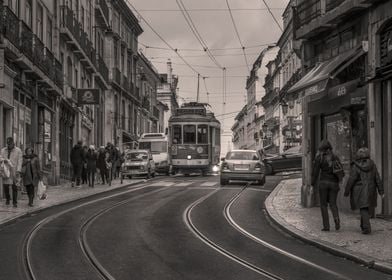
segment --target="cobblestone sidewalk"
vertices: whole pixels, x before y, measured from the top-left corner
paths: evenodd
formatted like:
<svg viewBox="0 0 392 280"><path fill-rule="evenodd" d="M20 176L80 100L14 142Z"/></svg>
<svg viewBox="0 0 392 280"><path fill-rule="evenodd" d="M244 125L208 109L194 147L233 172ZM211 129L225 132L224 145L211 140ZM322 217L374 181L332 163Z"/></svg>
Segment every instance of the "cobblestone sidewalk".
<svg viewBox="0 0 392 280"><path fill-rule="evenodd" d="M318 207L312 208L305 208L300 205L302 179L293 179L282 181L271 194L266 201L266 209L273 221L277 223L283 228L299 238L336 254L347 257L366 265L374 267L392 274L392 222L381 219L371 219L372 235L362 235L359 226L360 222L359 213L355 212L349 213L340 213L341 227L339 231L332 230L329 232L321 232L322 223L320 211Z"/></svg>

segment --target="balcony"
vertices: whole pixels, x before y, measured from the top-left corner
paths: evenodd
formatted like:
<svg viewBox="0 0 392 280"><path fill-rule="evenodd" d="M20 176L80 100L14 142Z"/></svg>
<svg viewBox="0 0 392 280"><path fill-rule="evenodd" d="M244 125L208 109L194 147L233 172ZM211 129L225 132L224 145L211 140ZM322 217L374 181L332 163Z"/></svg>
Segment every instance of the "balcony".
<svg viewBox="0 0 392 280"><path fill-rule="evenodd" d="M3 10L3 14L4 12L3 19L4 23L3 24L3 33L6 39L8 39L14 46L19 47L19 42L20 36L19 38L20 30L19 20L18 18L11 9L4 5Z"/></svg>
<svg viewBox="0 0 392 280"><path fill-rule="evenodd" d="M33 33L26 23L22 22L21 23L21 35L20 50L26 57L32 61L33 61L34 56L33 51Z"/></svg>
<svg viewBox="0 0 392 280"><path fill-rule="evenodd" d="M44 71L51 79L51 80L55 81L55 74L53 70L54 70L55 66L54 64L55 64L54 60L55 60L53 53L47 48L45 48L44 51L45 56L44 65Z"/></svg>
<svg viewBox="0 0 392 280"><path fill-rule="evenodd" d="M105 82L108 82L109 78L109 71L103 59L100 55L97 55L96 63L98 70L98 71L102 76Z"/></svg>
<svg viewBox="0 0 392 280"><path fill-rule="evenodd" d="M109 27L109 9L107 5L106 0L96 0L95 6L96 14L98 21L99 24L107 28Z"/></svg>
<svg viewBox="0 0 392 280"><path fill-rule="evenodd" d="M41 40L35 35L34 34L33 41L33 46L34 60L33 58L34 63L38 66L38 68L44 72L45 72L45 60L44 49L45 47Z"/></svg>
<svg viewBox="0 0 392 280"><path fill-rule="evenodd" d="M370 6L370 4L364 4L364 0L302 0L302 3L299 3L294 14L294 26L296 39L308 39L317 35L322 32L329 30L335 27L335 25L345 20L349 20L357 13L362 11Z"/></svg>
<svg viewBox="0 0 392 280"><path fill-rule="evenodd" d="M54 82L58 87L62 88L64 83L63 68L61 63L55 57L54 62Z"/></svg>
<svg viewBox="0 0 392 280"><path fill-rule="evenodd" d="M112 73L111 78L112 82L116 83L120 88L121 84L121 73L119 69L117 68L112 68L111 75Z"/></svg>

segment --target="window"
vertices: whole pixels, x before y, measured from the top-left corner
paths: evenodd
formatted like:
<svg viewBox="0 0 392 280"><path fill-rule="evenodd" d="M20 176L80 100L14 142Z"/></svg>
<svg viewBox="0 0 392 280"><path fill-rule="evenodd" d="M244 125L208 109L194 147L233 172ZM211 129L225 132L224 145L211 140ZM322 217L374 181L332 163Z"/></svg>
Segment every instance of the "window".
<svg viewBox="0 0 392 280"><path fill-rule="evenodd" d="M173 144L182 144L182 129L181 125L173 125Z"/></svg>
<svg viewBox="0 0 392 280"><path fill-rule="evenodd" d="M206 125L198 125L197 136L197 140L198 144L208 144L208 126Z"/></svg>
<svg viewBox="0 0 392 280"><path fill-rule="evenodd" d="M184 144L196 144L196 126L194 125L184 125L183 129L184 131Z"/></svg>
<svg viewBox="0 0 392 280"><path fill-rule="evenodd" d="M220 132L220 128L215 128L215 146L220 146L221 136Z"/></svg>
<svg viewBox="0 0 392 280"><path fill-rule="evenodd" d="M150 150L150 152L154 154L159 153L166 153L167 151L167 142L165 141L156 141L152 142L140 142L139 145L139 149Z"/></svg>
<svg viewBox="0 0 392 280"><path fill-rule="evenodd" d="M52 50L52 21L48 16L47 21L47 32L46 45L49 50Z"/></svg>
<svg viewBox="0 0 392 280"><path fill-rule="evenodd" d="M118 52L118 47L117 42L118 41L114 40L114 64L115 68L118 68L119 64L118 57L119 57Z"/></svg>
<svg viewBox="0 0 392 280"><path fill-rule="evenodd" d="M86 30L85 29L84 12L85 14L84 8L85 7L81 6L81 16L80 20L82 28L82 31Z"/></svg>
<svg viewBox="0 0 392 280"><path fill-rule="evenodd" d="M26 0L25 5L25 22L31 29L32 27L32 5L31 0Z"/></svg>
<svg viewBox="0 0 392 280"><path fill-rule="evenodd" d="M253 152L236 151L234 152L229 152L226 157L226 159L231 160L259 160L259 155L258 157L257 153Z"/></svg>
<svg viewBox="0 0 392 280"><path fill-rule="evenodd" d="M38 38L42 40L43 38L43 9L41 5L39 4L37 4L37 13L36 26L36 30Z"/></svg>

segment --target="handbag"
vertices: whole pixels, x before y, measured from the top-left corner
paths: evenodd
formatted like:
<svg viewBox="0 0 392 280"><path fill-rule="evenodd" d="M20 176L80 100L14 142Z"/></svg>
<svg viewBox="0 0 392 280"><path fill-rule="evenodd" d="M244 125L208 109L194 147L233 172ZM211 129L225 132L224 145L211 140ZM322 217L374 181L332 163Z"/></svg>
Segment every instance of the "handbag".
<svg viewBox="0 0 392 280"><path fill-rule="evenodd" d="M11 174L9 166L6 164L4 160L2 160L0 164L0 177L4 178L2 179L6 179L10 178Z"/></svg>
<svg viewBox="0 0 392 280"><path fill-rule="evenodd" d="M335 157L332 162L332 170L333 174L337 177L339 181L341 181L345 175L345 173L343 167L343 166L340 161L337 157Z"/></svg>

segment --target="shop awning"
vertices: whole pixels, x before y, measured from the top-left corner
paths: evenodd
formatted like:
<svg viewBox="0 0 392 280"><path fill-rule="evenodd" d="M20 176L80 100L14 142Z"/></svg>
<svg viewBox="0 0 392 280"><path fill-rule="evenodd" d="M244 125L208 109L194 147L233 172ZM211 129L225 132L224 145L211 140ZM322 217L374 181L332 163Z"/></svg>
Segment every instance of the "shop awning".
<svg viewBox="0 0 392 280"><path fill-rule="evenodd" d="M308 89L315 86L315 85L319 85L317 90L312 90L311 93L318 92L325 89L328 80L335 77L342 71L351 64L357 59L364 54L363 48L358 48L346 52L341 54L334 58L328 61L323 62L316 66L309 72L299 81L293 86L288 90L288 93L292 93Z"/></svg>

